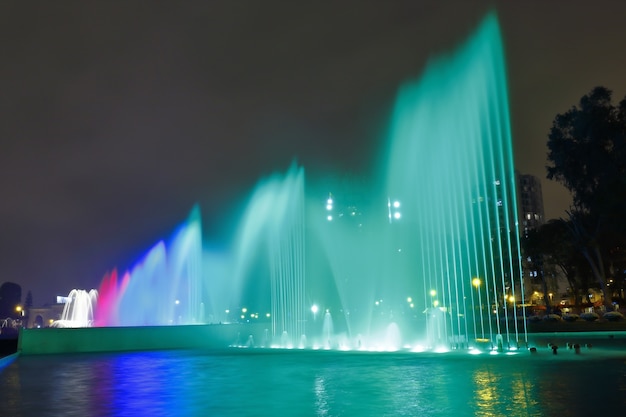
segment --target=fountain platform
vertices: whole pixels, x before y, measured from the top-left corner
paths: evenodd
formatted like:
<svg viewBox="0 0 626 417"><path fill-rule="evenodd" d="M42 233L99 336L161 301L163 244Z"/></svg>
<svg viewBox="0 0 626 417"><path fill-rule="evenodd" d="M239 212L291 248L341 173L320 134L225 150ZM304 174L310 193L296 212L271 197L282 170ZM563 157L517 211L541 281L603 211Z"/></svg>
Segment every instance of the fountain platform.
<svg viewBox="0 0 626 417"><path fill-rule="evenodd" d="M263 330L260 325L236 324L209 324L202 325L149 326L141 327L99 327L63 328L20 329L17 350L21 355L110 352L182 349L202 349L223 348L236 344L244 343L250 335L262 334Z"/></svg>

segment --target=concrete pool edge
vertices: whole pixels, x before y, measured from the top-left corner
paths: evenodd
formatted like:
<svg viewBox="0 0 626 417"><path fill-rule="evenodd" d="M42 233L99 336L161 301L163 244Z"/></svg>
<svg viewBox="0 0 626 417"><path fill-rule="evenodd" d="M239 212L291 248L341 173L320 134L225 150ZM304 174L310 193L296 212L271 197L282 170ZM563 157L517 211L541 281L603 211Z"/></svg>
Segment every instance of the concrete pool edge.
<svg viewBox="0 0 626 417"><path fill-rule="evenodd" d="M31 355L69 353L113 352L124 351L179 349L208 348L222 348L236 343L241 334L258 333L258 330L245 325L210 324L206 325L125 327L48 328L40 329L20 329L17 351L23 355Z"/></svg>
<svg viewBox="0 0 626 417"><path fill-rule="evenodd" d="M17 352L23 355L33 355L71 353L114 352L152 350L187 349L220 349L235 345L241 345L249 336L260 342L266 329L264 325L232 324L213 324L209 325L124 327L61 328L21 329L19 334ZM568 343L578 343L610 348L619 347L626 349L626 331L604 331L602 332L552 332L528 333L526 346L520 339L520 349L545 346L549 344L564 346Z"/></svg>

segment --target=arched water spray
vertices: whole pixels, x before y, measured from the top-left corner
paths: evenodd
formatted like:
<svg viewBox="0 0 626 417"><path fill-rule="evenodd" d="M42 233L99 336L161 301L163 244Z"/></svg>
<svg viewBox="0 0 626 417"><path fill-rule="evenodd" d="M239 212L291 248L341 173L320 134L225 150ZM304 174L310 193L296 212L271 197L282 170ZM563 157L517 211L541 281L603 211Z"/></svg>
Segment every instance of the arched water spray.
<svg viewBox="0 0 626 417"><path fill-rule="evenodd" d="M94 289L89 291L74 289L69 293L60 319L52 324L53 327L91 327L94 322L94 316L95 308L98 298L98 291Z"/></svg>

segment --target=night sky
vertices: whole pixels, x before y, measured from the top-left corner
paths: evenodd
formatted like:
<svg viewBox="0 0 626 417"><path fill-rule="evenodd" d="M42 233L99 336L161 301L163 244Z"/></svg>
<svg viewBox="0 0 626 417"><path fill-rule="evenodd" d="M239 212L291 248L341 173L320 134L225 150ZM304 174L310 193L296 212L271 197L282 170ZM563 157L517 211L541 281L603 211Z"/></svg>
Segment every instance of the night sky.
<svg viewBox="0 0 626 417"><path fill-rule="evenodd" d="M494 4L500 19L506 52L516 169L542 178L547 219L561 216L571 201L565 189L545 178L547 132L555 115L566 111L597 84L613 89L616 101L626 96L626 2L620 1L340 1L316 2L232 1L0 1L0 282L12 281L33 292L35 306L46 303L74 288L96 288L105 272L115 267L126 270L159 239L168 237L196 203L201 205L205 233L210 240L229 230L239 206L259 178L275 171L285 171L295 157L313 177L339 172L354 176L366 175L381 148L395 94L402 82L418 77L430 57L450 51L467 37Z"/></svg>

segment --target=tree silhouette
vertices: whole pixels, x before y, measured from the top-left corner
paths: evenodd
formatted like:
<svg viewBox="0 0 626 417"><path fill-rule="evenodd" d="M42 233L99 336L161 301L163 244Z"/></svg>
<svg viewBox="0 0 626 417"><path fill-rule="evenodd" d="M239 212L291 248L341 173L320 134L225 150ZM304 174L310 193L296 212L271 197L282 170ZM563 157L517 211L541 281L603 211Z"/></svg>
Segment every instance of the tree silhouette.
<svg viewBox="0 0 626 417"><path fill-rule="evenodd" d="M569 219L568 224L572 241L588 262L594 276L603 292L605 305L611 305L611 294L607 284L609 271L615 270L611 254L620 253L614 249L626 247L626 222L624 214L626 207L626 99L622 100L617 107L611 103L612 92L604 87L595 87L591 92L581 98L579 104L563 114L559 114L555 117L548 139L548 158L551 165L547 166L547 177L562 183L573 195L573 206L568 213Z"/></svg>
<svg viewBox="0 0 626 417"><path fill-rule="evenodd" d="M9 318L17 318L18 316L16 311L16 307L20 304L21 300L21 286L15 283L9 282L4 282L0 287L0 319Z"/></svg>

